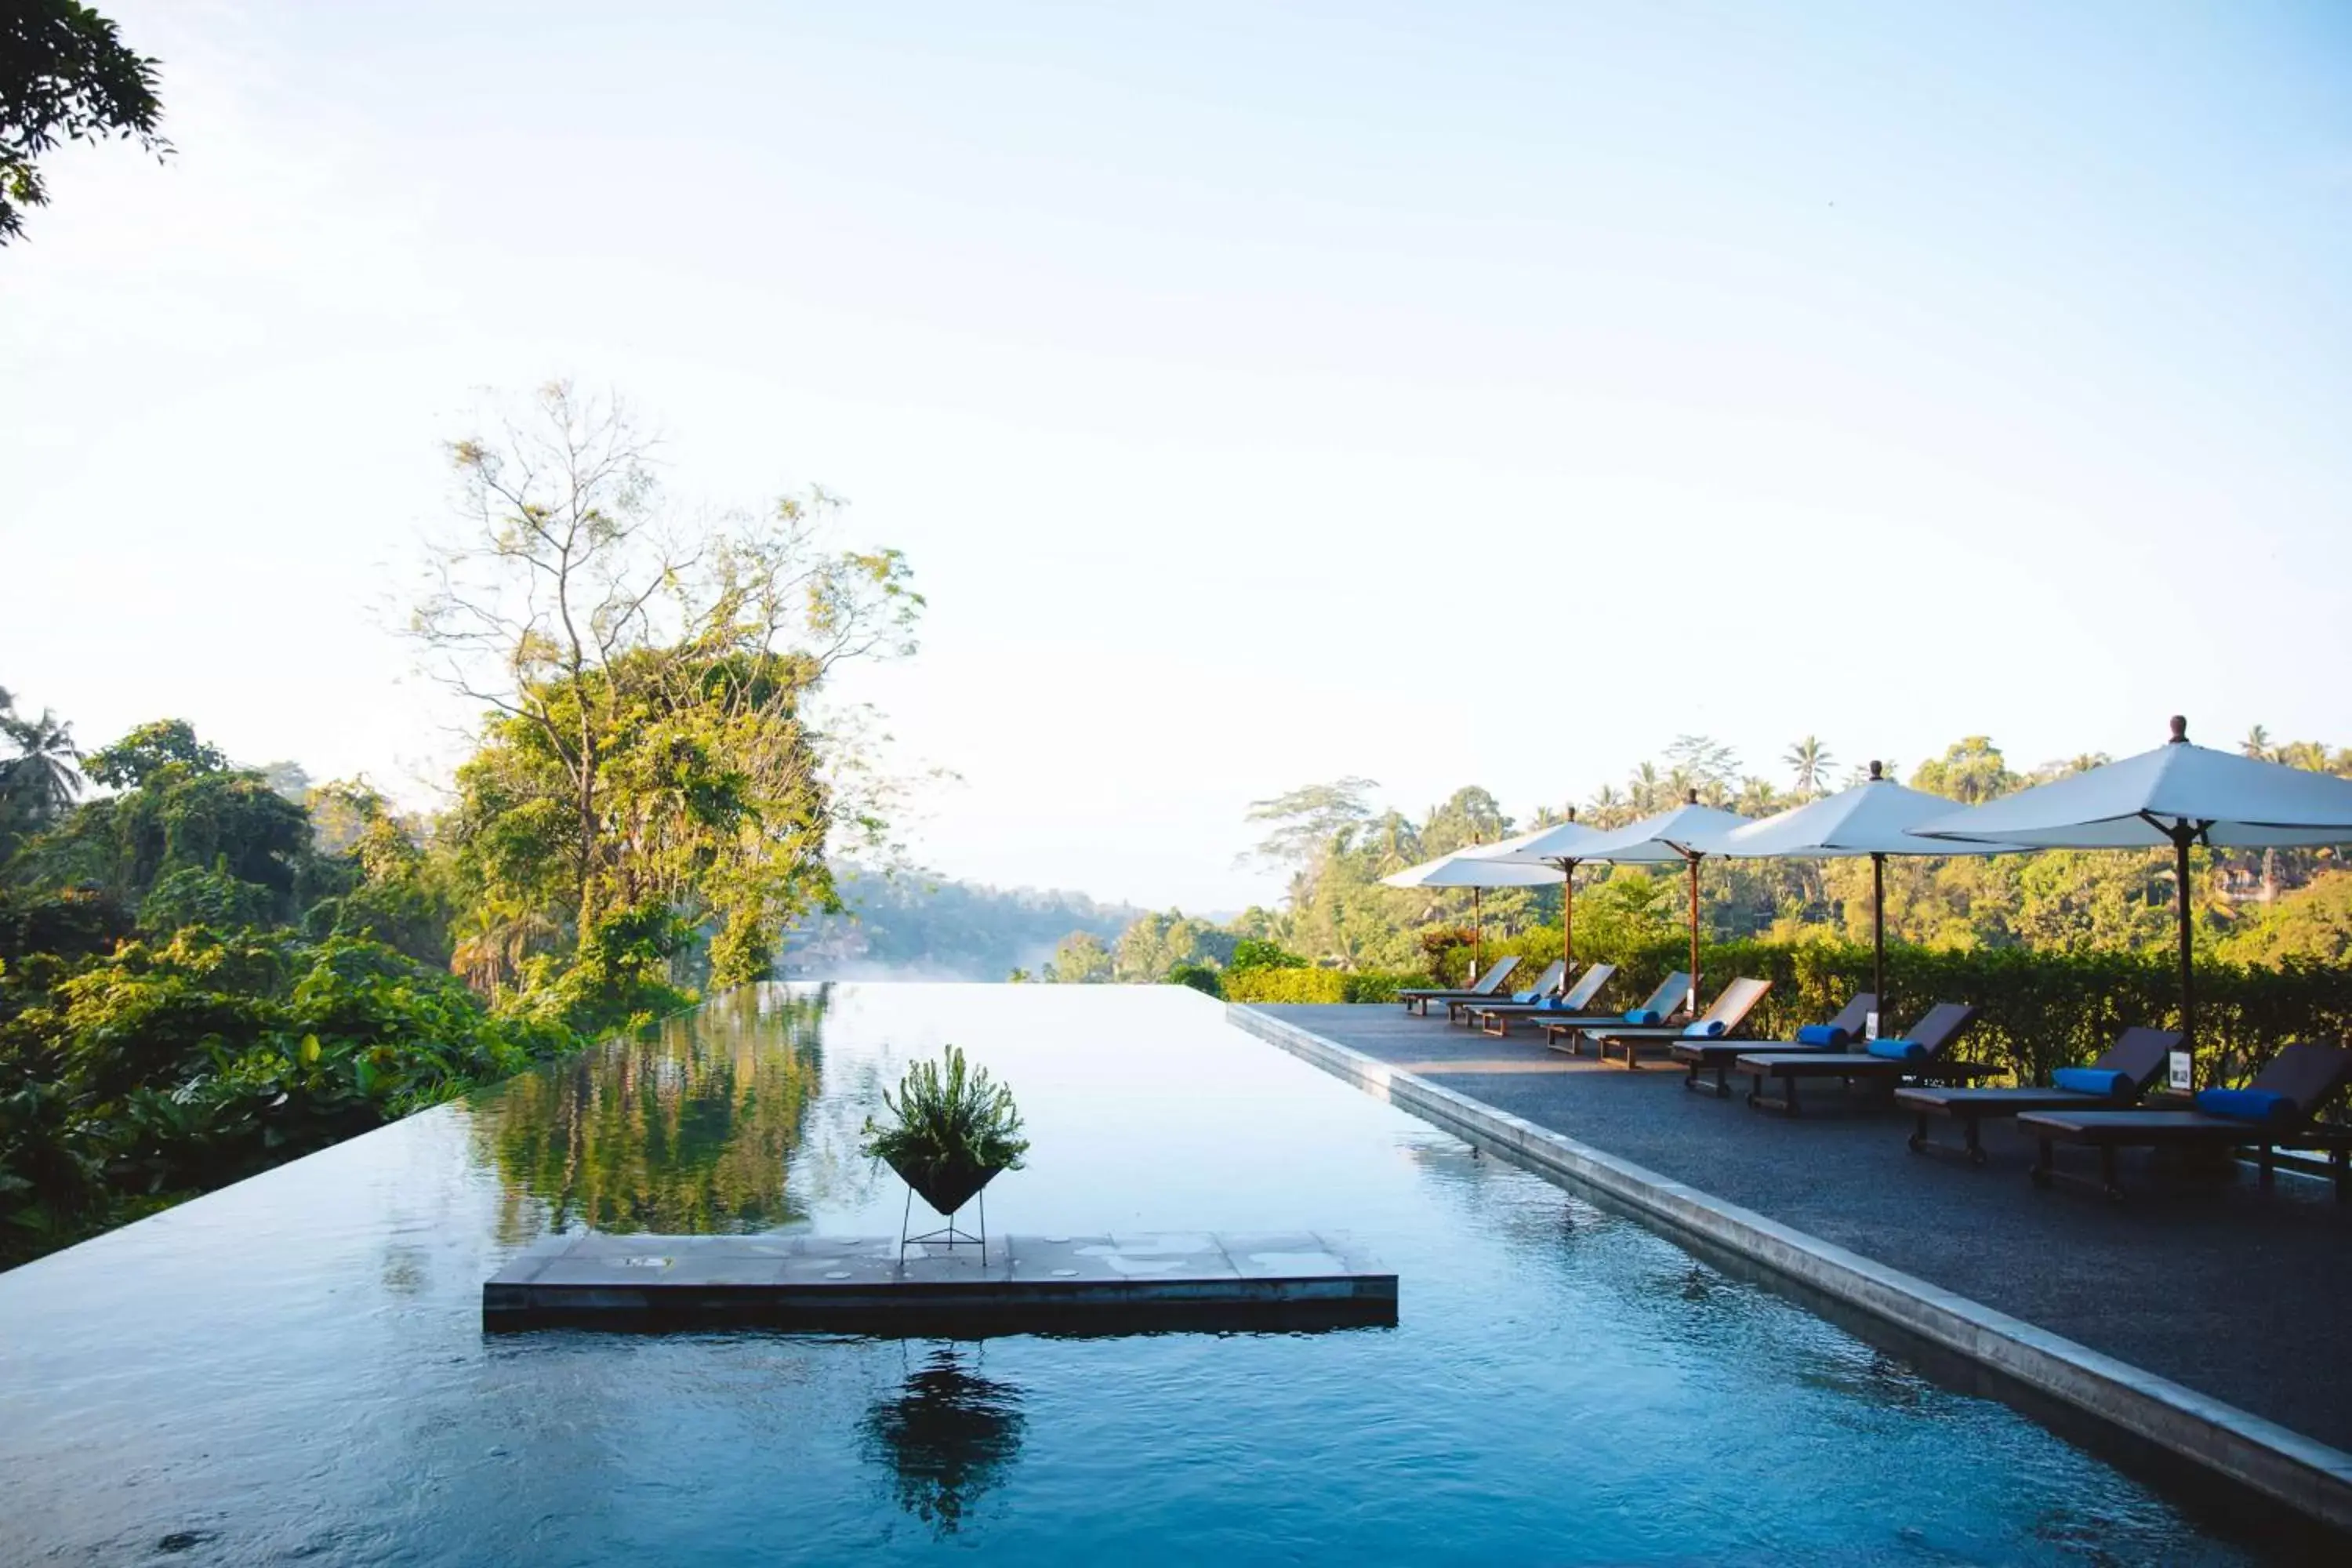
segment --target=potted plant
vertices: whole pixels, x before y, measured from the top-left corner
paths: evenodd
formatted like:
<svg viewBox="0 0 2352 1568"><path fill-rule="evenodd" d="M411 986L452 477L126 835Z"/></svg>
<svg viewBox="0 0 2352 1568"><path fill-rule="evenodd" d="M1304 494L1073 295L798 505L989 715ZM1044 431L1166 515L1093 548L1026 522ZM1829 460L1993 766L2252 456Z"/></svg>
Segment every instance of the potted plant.
<svg viewBox="0 0 2352 1568"><path fill-rule="evenodd" d="M887 1163L937 1213L950 1216L975 1196L999 1172L1019 1168L1028 1145L1009 1087L994 1082L985 1068L971 1069L961 1048L949 1044L939 1062L922 1061L910 1066L895 1094L883 1090L884 1104L893 1119L886 1124L869 1116L863 1127L862 1152Z"/></svg>

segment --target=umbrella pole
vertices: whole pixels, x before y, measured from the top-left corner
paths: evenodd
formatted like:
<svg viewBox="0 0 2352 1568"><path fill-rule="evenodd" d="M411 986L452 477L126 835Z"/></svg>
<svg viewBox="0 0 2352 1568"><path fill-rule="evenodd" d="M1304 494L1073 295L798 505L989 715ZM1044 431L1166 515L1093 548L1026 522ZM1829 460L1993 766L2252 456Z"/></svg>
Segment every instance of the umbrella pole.
<svg viewBox="0 0 2352 1568"><path fill-rule="evenodd" d="M1871 856L1874 874L1874 993L1877 998L1877 1010L1883 1019L1891 1011L1887 1008L1885 975L1884 903L1884 852L1873 852Z"/></svg>
<svg viewBox="0 0 2352 1568"><path fill-rule="evenodd" d="M1573 910L1573 875L1577 861L1564 858L1559 861L1563 876L1563 959L1568 971L1563 977L1563 992L1573 980L1573 943L1572 930Z"/></svg>
<svg viewBox="0 0 2352 1568"><path fill-rule="evenodd" d="M1698 1015L1697 1002L1700 991L1698 891L1699 856L1686 856L1688 869L1690 942L1690 983L1686 1007L1694 1020Z"/></svg>
<svg viewBox="0 0 2352 1568"><path fill-rule="evenodd" d="M1470 976L1465 979L1465 985L1473 985L1483 964L1482 949L1482 889L1473 887L1474 909L1474 955Z"/></svg>
<svg viewBox="0 0 2352 1568"><path fill-rule="evenodd" d="M2179 959L2184 1044L2193 1056L2196 1043L2192 933L2189 878L2190 874L2189 835L2176 828L2173 834L2176 849Z"/></svg>

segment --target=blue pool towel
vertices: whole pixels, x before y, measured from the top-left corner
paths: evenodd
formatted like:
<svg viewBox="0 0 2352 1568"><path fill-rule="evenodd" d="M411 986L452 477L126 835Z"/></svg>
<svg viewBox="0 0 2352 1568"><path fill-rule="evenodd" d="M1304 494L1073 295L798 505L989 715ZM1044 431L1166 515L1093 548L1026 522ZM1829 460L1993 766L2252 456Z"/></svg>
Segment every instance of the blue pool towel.
<svg viewBox="0 0 2352 1568"><path fill-rule="evenodd" d="M2057 1089L2115 1100L2126 1099L2132 1084L2128 1075L2116 1071L2082 1068L2063 1068L2053 1070L2052 1077L2053 1084Z"/></svg>
<svg viewBox="0 0 2352 1568"><path fill-rule="evenodd" d="M2210 1114L2242 1121L2286 1123L2295 1120L2297 1109L2294 1101L2284 1095L2261 1089L2213 1088L2198 1092L2195 1101L2198 1110Z"/></svg>
<svg viewBox="0 0 2352 1568"><path fill-rule="evenodd" d="M1868 1042L1867 1052L1872 1056L1886 1059L1908 1062L1924 1060L1928 1054L1925 1046L1917 1042L1898 1038L1883 1038Z"/></svg>
<svg viewBox="0 0 2352 1568"><path fill-rule="evenodd" d="M1512 994L1510 1000L1516 1004L1530 1004L1539 1000L1539 994L1535 990L1529 990Z"/></svg>
<svg viewBox="0 0 2352 1568"><path fill-rule="evenodd" d="M1663 1022L1662 1015L1655 1010L1637 1008L1627 1012L1623 1016L1626 1023L1644 1026L1655 1026Z"/></svg>
<svg viewBox="0 0 2352 1568"><path fill-rule="evenodd" d="M1800 1027L1796 1034L1797 1044L1841 1050L1850 1043L1851 1037L1844 1028L1832 1025L1807 1025Z"/></svg>
<svg viewBox="0 0 2352 1568"><path fill-rule="evenodd" d="M1720 1020L1701 1020L1693 1023L1685 1027L1683 1033L1685 1037L1703 1038L1719 1037L1726 1033L1726 1025Z"/></svg>

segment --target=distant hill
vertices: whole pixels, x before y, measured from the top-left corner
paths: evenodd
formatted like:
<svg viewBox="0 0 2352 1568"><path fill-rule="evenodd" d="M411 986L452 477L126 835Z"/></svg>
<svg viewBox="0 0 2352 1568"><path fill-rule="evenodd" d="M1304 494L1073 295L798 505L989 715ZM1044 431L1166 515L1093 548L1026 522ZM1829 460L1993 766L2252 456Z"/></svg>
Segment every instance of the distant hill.
<svg viewBox="0 0 2352 1568"><path fill-rule="evenodd" d="M788 978L974 980L1001 982L1016 967L1037 971L1065 937L1083 930L1111 942L1144 910L1129 905L1100 903L1083 893L1059 890L1003 889L915 872L885 877L851 870L842 873L839 891L856 916L819 916L802 921L786 932L778 972Z"/></svg>

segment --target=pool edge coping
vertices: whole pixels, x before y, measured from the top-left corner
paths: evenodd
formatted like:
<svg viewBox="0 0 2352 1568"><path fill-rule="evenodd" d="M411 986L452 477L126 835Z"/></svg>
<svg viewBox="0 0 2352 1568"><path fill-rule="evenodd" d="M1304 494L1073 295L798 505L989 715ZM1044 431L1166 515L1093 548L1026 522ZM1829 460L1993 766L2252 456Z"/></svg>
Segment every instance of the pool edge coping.
<svg viewBox="0 0 2352 1568"><path fill-rule="evenodd" d="M2140 1368L1508 1112L1247 1005L1225 1005L1227 1022L1413 1112L1475 1132L1536 1167L1573 1179L1683 1231L1758 1263L2085 1412L2336 1529L2352 1531L2352 1455Z"/></svg>

